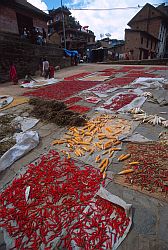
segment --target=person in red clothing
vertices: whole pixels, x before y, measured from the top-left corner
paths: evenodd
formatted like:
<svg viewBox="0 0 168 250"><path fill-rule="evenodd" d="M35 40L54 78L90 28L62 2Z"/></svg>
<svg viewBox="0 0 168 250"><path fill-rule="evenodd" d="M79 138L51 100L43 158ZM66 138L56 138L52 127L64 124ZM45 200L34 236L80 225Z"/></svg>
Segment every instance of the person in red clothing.
<svg viewBox="0 0 168 250"><path fill-rule="evenodd" d="M14 83L12 84L17 84L18 83L18 79L16 69L14 63L11 63L10 70L9 75L10 73L10 80Z"/></svg>
<svg viewBox="0 0 168 250"><path fill-rule="evenodd" d="M51 64L49 67L49 78L54 78L55 69L54 68Z"/></svg>

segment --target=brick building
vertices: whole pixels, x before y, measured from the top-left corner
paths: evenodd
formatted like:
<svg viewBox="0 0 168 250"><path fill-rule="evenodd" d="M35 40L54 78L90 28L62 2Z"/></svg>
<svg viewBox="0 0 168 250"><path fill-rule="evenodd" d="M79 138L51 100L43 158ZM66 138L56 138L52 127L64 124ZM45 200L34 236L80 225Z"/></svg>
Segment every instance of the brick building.
<svg viewBox="0 0 168 250"><path fill-rule="evenodd" d="M47 21L49 18L48 14L45 13L32 5L25 0L11 0L5 1L7 0L1 0L0 3L0 32L12 33L18 35L22 33L24 28L28 28L26 29L30 31L35 27L40 28L40 29L44 28L47 33L48 28L47 27Z"/></svg>
<svg viewBox="0 0 168 250"><path fill-rule="evenodd" d="M0 0L0 83L9 80L9 72L11 61L15 64L17 71L19 77L23 77L27 74L34 74L38 70L39 66L39 60L46 55L51 65L60 65L61 67L70 66L70 61L68 58L64 59L64 51L56 45L45 44L44 46L37 45L36 43L33 43L31 39L22 39L20 35L22 34L24 28L30 31L35 27L40 29L44 28L47 34L48 29L47 22L49 19L49 15L30 4L25 0Z"/></svg>
<svg viewBox="0 0 168 250"><path fill-rule="evenodd" d="M50 14L51 19L48 25L49 31L50 34L51 32L51 37L53 32L57 32L60 36L60 39L62 47L64 47L64 41L63 22L63 18L64 16L65 34L66 44L66 48L70 50L78 50L78 51L81 55L85 54L87 47L95 43L95 36L93 32L89 30L88 31L88 26L84 27L83 27L78 23L80 22L75 21L75 18L71 16L71 12L65 7L56 9L49 11L49 16Z"/></svg>
<svg viewBox="0 0 168 250"><path fill-rule="evenodd" d="M138 60L158 57L159 58L163 58L166 53L166 42L168 31L168 16L160 7L160 6L156 8L150 4L146 4L129 22L130 29L125 29L125 51L129 56L130 59ZM164 5L163 8L164 10Z"/></svg>

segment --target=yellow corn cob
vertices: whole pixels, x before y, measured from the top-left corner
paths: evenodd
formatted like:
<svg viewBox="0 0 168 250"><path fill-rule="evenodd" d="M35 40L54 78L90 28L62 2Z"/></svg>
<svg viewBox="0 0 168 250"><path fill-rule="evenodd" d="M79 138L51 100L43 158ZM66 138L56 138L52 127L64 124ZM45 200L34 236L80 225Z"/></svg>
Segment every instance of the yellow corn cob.
<svg viewBox="0 0 168 250"><path fill-rule="evenodd" d="M74 128L73 131L78 134L79 134L79 132L77 128Z"/></svg>
<svg viewBox="0 0 168 250"><path fill-rule="evenodd" d="M79 137L79 133L75 133L73 134L75 137Z"/></svg>
<svg viewBox="0 0 168 250"><path fill-rule="evenodd" d="M102 174L108 165L109 161L106 157L105 162L101 168L100 171Z"/></svg>
<svg viewBox="0 0 168 250"><path fill-rule="evenodd" d="M89 132L85 132L85 136L91 136L91 133Z"/></svg>
<svg viewBox="0 0 168 250"><path fill-rule="evenodd" d="M105 150L110 148L112 146L112 142L110 141L106 142L103 146L103 150L104 148Z"/></svg>
<svg viewBox="0 0 168 250"><path fill-rule="evenodd" d="M130 162L129 165L134 165L139 164L139 162Z"/></svg>
<svg viewBox="0 0 168 250"><path fill-rule="evenodd" d="M124 155L121 159L120 157L120 161L122 161L127 159L132 155L129 154Z"/></svg>
<svg viewBox="0 0 168 250"><path fill-rule="evenodd" d="M76 150L75 149L74 153L78 158L80 155L78 151Z"/></svg>
<svg viewBox="0 0 168 250"><path fill-rule="evenodd" d="M131 173L135 170L133 169L126 169L128 170L124 170L118 173L118 175L126 174Z"/></svg>
<svg viewBox="0 0 168 250"><path fill-rule="evenodd" d="M79 140L78 142L77 140L73 138L72 141L76 143L77 144L79 144Z"/></svg>
<svg viewBox="0 0 168 250"><path fill-rule="evenodd" d="M98 132L98 127L96 128L92 131L92 135L95 135L96 132Z"/></svg>
<svg viewBox="0 0 168 250"><path fill-rule="evenodd" d="M112 129L109 127L104 128L109 132L112 133Z"/></svg>
<svg viewBox="0 0 168 250"><path fill-rule="evenodd" d="M58 144L62 144L66 142L66 140L54 140L52 143L52 145Z"/></svg>
<svg viewBox="0 0 168 250"><path fill-rule="evenodd" d="M111 151L109 157L112 157L114 153L114 151Z"/></svg>
<svg viewBox="0 0 168 250"><path fill-rule="evenodd" d="M98 139L101 140L106 138L106 135L98 135Z"/></svg>
<svg viewBox="0 0 168 250"><path fill-rule="evenodd" d="M114 151L120 151L122 149L120 148L110 148Z"/></svg>
<svg viewBox="0 0 168 250"><path fill-rule="evenodd" d="M101 159L99 154L97 157L96 155L95 162L98 163L99 163Z"/></svg>
<svg viewBox="0 0 168 250"><path fill-rule="evenodd" d="M90 151L90 147L84 146L86 147L82 147L82 149L86 151Z"/></svg>
<svg viewBox="0 0 168 250"><path fill-rule="evenodd" d="M95 127L95 124L93 125L89 128L87 129L91 132Z"/></svg>
<svg viewBox="0 0 168 250"><path fill-rule="evenodd" d="M122 156L121 154L118 158L118 161L120 161L124 155L123 153Z"/></svg>
<svg viewBox="0 0 168 250"><path fill-rule="evenodd" d="M94 149L91 149L89 153L89 155L93 154L94 153Z"/></svg>
<svg viewBox="0 0 168 250"><path fill-rule="evenodd" d="M115 146L121 144L121 142L120 141L116 141L116 143L115 141L113 145Z"/></svg>
<svg viewBox="0 0 168 250"><path fill-rule="evenodd" d="M74 131L74 128L76 127L71 127L70 126L69 131Z"/></svg>
<svg viewBox="0 0 168 250"><path fill-rule="evenodd" d="M78 144L85 145L90 145L90 143L86 141L79 141Z"/></svg>
<svg viewBox="0 0 168 250"><path fill-rule="evenodd" d="M90 143L93 139L93 137L90 137L90 138L86 140L86 141Z"/></svg>
<svg viewBox="0 0 168 250"><path fill-rule="evenodd" d="M110 152L107 150L103 152L102 155L108 154Z"/></svg>
<svg viewBox="0 0 168 250"><path fill-rule="evenodd" d="M99 166L100 169L106 161L106 159L107 158L103 159Z"/></svg>

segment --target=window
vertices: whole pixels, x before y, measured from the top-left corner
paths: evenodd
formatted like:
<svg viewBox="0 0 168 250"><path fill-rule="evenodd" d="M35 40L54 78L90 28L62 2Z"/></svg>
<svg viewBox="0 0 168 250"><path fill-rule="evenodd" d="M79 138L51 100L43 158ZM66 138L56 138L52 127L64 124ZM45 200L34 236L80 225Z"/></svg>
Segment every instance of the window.
<svg viewBox="0 0 168 250"><path fill-rule="evenodd" d="M143 37L141 37L141 44L143 44Z"/></svg>
<svg viewBox="0 0 168 250"><path fill-rule="evenodd" d="M147 42L146 47L148 48L149 43L149 39L147 39Z"/></svg>

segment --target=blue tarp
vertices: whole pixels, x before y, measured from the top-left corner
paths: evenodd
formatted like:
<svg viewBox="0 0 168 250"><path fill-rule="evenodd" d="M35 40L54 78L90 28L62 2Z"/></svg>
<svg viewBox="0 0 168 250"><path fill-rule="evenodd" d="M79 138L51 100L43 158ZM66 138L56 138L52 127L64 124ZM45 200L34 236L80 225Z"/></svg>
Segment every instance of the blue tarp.
<svg viewBox="0 0 168 250"><path fill-rule="evenodd" d="M64 49L65 53L69 56L72 57L76 55L78 55L78 51L74 50L71 51L71 50Z"/></svg>

